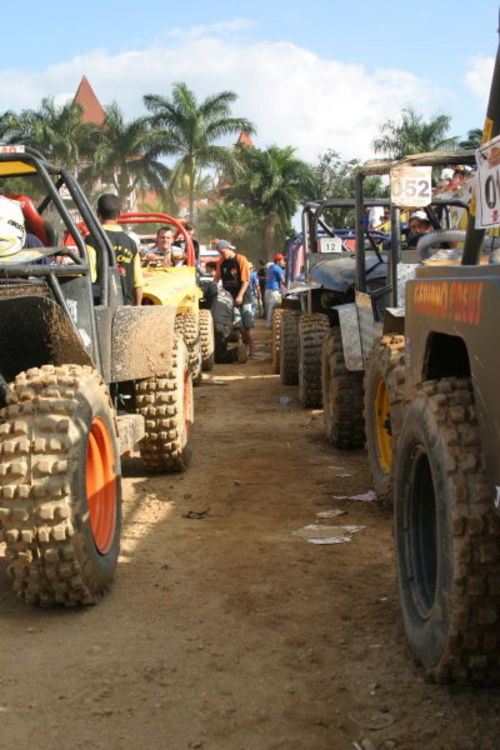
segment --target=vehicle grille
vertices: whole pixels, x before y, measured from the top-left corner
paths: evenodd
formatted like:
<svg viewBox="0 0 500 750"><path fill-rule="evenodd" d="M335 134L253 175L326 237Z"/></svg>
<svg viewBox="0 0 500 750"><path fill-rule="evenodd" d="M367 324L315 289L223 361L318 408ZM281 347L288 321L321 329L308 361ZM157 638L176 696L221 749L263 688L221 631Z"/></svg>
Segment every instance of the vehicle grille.
<svg viewBox="0 0 500 750"><path fill-rule="evenodd" d="M8 298L26 296L44 296L42 297L52 296L48 284L42 280L31 280L5 279L0 281L0 298L4 299Z"/></svg>

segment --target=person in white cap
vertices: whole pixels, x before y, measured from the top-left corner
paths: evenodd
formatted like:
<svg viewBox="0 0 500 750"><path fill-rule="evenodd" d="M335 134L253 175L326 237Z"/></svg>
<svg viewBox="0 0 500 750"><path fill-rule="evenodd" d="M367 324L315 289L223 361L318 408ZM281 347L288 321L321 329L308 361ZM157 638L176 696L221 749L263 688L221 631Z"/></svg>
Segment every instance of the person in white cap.
<svg viewBox="0 0 500 750"><path fill-rule="evenodd" d="M426 213L422 210L417 210L410 215L408 225L410 232L410 234L407 245L409 247L414 247L422 235L431 231L432 227L429 219Z"/></svg>

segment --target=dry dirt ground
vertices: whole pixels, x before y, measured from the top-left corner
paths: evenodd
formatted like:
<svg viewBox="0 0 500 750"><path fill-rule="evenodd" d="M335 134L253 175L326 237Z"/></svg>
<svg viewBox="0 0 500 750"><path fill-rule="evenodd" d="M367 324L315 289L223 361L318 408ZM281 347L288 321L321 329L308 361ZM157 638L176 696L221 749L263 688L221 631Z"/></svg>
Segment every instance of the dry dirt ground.
<svg viewBox="0 0 500 750"><path fill-rule="evenodd" d="M244 365L217 366L196 391L195 456L186 475L146 476L137 458L124 463L124 528L121 558L112 590L96 607L78 610L36 610L18 601L10 591L4 565L0 569L1 644L0 748L136 750L332 750L348 748L455 749L500 747L499 690L450 689L427 684L407 653L400 617L395 582L391 517L374 503L332 499L332 495L363 493L369 489L363 452L337 453L323 440L321 412L303 411L296 399L296 388L283 386L271 370L268 333L258 329L259 358ZM316 513L335 508L346 513L329 522L364 526L349 543L317 546L292 533L317 520ZM209 513L202 519L185 518L189 511ZM280 404L282 395L295 399L291 404Z"/></svg>

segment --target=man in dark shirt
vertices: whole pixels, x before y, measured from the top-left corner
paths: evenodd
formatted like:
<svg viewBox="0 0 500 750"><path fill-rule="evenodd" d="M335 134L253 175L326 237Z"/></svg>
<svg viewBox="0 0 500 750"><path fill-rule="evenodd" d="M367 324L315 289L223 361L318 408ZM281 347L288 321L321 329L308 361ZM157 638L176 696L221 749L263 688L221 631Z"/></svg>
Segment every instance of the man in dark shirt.
<svg viewBox="0 0 500 750"><path fill-rule="evenodd" d="M215 351L214 355L216 363L221 364L235 362L244 363L247 359L247 350L246 345L242 343L238 343L236 347L231 349L228 348L228 343L231 333L236 329L241 329L241 318L240 313L234 302L232 295L221 287L217 291L216 302L212 311L214 322L215 346Z"/></svg>
<svg viewBox="0 0 500 750"><path fill-rule="evenodd" d="M121 211L120 198L113 194L102 194L98 200L97 205L97 215L110 241L115 253L123 292L124 304L133 305L141 305L143 290L143 279L139 252L135 241L115 222ZM87 245L93 246L92 239L90 235L86 239Z"/></svg>
<svg viewBox="0 0 500 750"><path fill-rule="evenodd" d="M251 293L249 289L250 277L249 263L246 257L236 252L234 247L226 240L220 240L214 245L220 256L215 278L221 281L223 288L231 294L240 312L242 323L240 330L243 341L249 348L249 353L253 353L254 346L250 331L254 324Z"/></svg>

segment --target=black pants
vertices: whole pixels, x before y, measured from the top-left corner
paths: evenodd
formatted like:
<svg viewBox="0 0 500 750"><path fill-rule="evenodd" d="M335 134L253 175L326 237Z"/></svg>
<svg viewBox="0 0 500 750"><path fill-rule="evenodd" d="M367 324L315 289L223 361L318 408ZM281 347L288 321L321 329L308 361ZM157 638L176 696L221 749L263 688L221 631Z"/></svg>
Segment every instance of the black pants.
<svg viewBox="0 0 500 750"><path fill-rule="evenodd" d="M216 324L214 333L215 343L214 359L217 364L224 364L236 362L236 348L232 349L228 349L228 342L231 329L227 327Z"/></svg>

